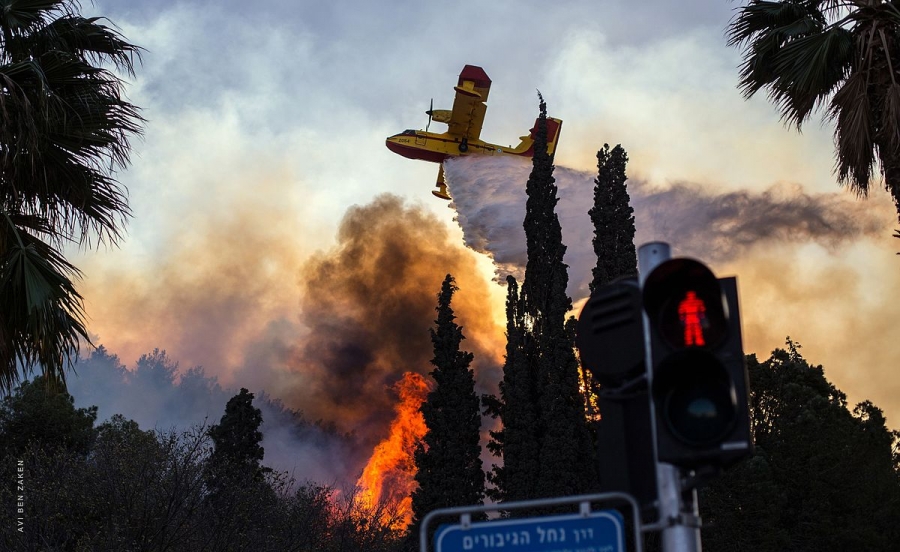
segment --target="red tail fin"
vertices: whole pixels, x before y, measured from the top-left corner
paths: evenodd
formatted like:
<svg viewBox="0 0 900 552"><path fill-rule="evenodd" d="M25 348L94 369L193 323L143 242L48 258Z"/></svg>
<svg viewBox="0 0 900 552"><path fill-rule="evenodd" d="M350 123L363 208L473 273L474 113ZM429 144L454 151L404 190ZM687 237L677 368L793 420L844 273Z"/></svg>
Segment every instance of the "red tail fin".
<svg viewBox="0 0 900 552"><path fill-rule="evenodd" d="M555 151L558 142L562 124L562 120L548 117L547 120L547 137L548 153L552 155ZM536 119L534 127L530 130L530 134L521 138L522 142L517 149L517 154L532 157L534 152L534 140L537 133L537 129L540 119ZM527 149L524 149L527 144Z"/></svg>
<svg viewBox="0 0 900 552"><path fill-rule="evenodd" d="M559 138L561 132L562 120L548 117L547 120L547 133L548 153L552 155L555 151Z"/></svg>

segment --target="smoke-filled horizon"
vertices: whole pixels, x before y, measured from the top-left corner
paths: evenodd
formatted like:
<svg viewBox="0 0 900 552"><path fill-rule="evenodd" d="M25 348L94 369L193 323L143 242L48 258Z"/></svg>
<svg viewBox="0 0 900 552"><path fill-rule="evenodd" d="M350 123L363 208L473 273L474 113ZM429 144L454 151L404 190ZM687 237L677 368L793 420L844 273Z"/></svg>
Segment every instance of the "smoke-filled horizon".
<svg viewBox="0 0 900 552"><path fill-rule="evenodd" d="M437 166L396 156L384 147L385 136L426 125L431 97L435 108L451 107L457 74L465 64L481 65L494 81L481 136L496 144L515 143L537 116L536 87L547 98L549 114L566 121L556 159L560 185L570 173L589 199L562 192L559 209L587 217L596 151L604 140L623 143L631 157L629 187L638 217L638 242L666 238L679 254L697 255L718 273L739 275L746 351L765 357L789 335L804 346L802 352L855 401L869 398L886 410L890 427L900 427L900 347L896 335L894 298L900 296L899 241L890 237L897 216L881 189L866 203L838 190L834 180L832 126L809 124L802 135L784 129L776 110L762 95L746 102L737 88L739 53L722 39L734 6L690 0L679 3L575 0L548 11L543 3L483 3L475 20L465 4L415 3L389 14L381 4L270 0L210 3L193 0L98 1L82 7L86 16L108 16L130 41L146 49L127 93L148 120L144 140L134 141L133 166L120 174L133 214L120 247L73 251L92 336L132 370L140 355L166 349L181 375L198 366L223 389L262 391L312 420L324 420L373 444L386 436L393 413L391 383L407 369L423 374L430 369L429 335L441 279L451 271L460 285L454 307L477 363L479 391L495 391L503 347L503 288L491 282L491 260L466 248L448 205L430 196ZM515 254L493 260L514 270L523 257L522 216L502 207L510 194L523 194L529 163L513 175L472 167L467 195L460 175L450 179L466 241L477 251L502 250ZM145 429L160 420L198 421L187 403L208 404L190 394L173 394L135 385L121 392L82 369L76 377L124 415L134 412ZM285 470L298 463L321 465L319 478L360 469L372 447L304 449L294 434L283 431ZM565 237L573 289L586 290L591 256L589 226ZM444 31L449 17L468 21L467 48L458 48L458 36ZM207 415L216 422L225 403L218 400ZM428 35L429 39L411 50L409 36ZM521 41L525 28L545 29Z"/></svg>
<svg viewBox="0 0 900 552"><path fill-rule="evenodd" d="M180 276L165 278L150 286L134 286L129 266L105 274L101 304L127 335L144 335L145 350L132 370L89 361L80 363L69 381L78 406L99 405L101 419L119 412L146 428L188 427L200 422L217 423L230 392L242 387L280 401L286 409L300 411L304 419L332 427L334 433L307 431L301 435L275 410L264 411L266 456L279 469L306 474L320 482L355 481L376 444L386 437L396 411L395 385L407 371L427 376L433 352L429 331L434 325L438 294L445 276L450 272L459 286L452 305L466 338L461 347L473 353L479 393L495 393L505 344L494 306L503 293L485 277L477 256L433 212L387 193L366 204L348 208L339 226L335 245L304 258L294 274L289 272L296 258L267 225L249 224L242 228L240 241L230 242L227 251L214 246L220 231L195 232L191 241L166 250L156 261L157 274ZM94 339L119 355L115 332ZM246 244L264 244L273 242L269 253ZM151 350L157 348L171 352L160 360ZM267 413L275 412L277 420L268 424ZM292 296L295 300L279 303L273 299ZM341 440L334 435L351 434L353 439ZM267 261L272 253L286 257Z"/></svg>
<svg viewBox="0 0 900 552"><path fill-rule="evenodd" d="M263 224L243 224L240 239L215 248L221 230L212 226L155 258L156 274L167 275L152 286L134 286L128 266L104 273L102 296L91 295L111 316L112 327L144 338L144 354L156 347L170 350L181 378L176 386L173 377L122 377L119 388L104 370L79 369L72 388L80 407L98 403L102 419L116 412L137 420L144 428L216 423L231 391L244 387L283 402L285 408L334 428L333 433L308 431L300 435L278 412L264 430L267 459L274 467L322 482L354 481L377 443L387 435L397 400L392 388L405 371L428 374L432 352L428 329L432 327L440 283L451 272L460 287L452 305L467 338L461 346L474 353L478 392L495 392L505 343L502 324L503 289L491 281L473 250L490 253L500 270L519 273L524 262L524 185L531 164L488 158L464 158L446 165L462 237L428 210L392 195L380 195L368 204L350 207L341 220L334 245L307 257L291 251L289 239ZM809 194L798 188L779 187L762 193L710 191L688 183L657 190L634 178L627 183L637 219L638 242L662 238L673 243L676 253L698 256L718 270L736 270L741 284L746 350L765 356L789 334L800 342L811 361L825 365L827 375L854 400L869 399L891 412L889 376L898 354L890 345L854 348L846 324L876 340L889 327L890 305L857 297L852 314L843 295L858 296L843 258L862 242L888 247L877 239L888 232L878 218L892 207L831 194ZM592 229L587 212L592 202L593 175L558 166L559 206L573 298L584 297L594 260L591 244ZM810 249L819 256L813 266L802 264ZM115 343L117 335L108 331L97 343ZM896 278L875 275L886 286L897 286ZM233 213L235 220L254 220L249 213ZM349 441L334 437L350 432Z"/></svg>

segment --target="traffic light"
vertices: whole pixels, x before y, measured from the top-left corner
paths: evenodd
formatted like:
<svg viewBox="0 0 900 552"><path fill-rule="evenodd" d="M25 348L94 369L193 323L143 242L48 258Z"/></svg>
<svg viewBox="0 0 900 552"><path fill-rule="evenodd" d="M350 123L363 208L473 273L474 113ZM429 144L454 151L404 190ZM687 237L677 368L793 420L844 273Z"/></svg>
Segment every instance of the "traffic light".
<svg viewBox="0 0 900 552"><path fill-rule="evenodd" d="M719 279L701 262L684 258L674 258L659 264L646 278L643 288L643 304L648 320L651 360L648 372L654 409L658 460L688 469L728 466L751 452L746 372L742 347L736 283L734 278Z"/></svg>

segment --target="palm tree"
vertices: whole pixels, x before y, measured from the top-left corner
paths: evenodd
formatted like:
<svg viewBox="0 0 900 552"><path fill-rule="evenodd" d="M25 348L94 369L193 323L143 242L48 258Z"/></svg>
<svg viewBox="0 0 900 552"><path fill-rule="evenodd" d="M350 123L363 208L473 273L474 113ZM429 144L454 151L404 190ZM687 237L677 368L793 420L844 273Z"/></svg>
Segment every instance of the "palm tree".
<svg viewBox="0 0 900 552"><path fill-rule="evenodd" d="M740 88L748 98L765 87L769 98L779 109L785 122L799 128L819 108L826 108L825 115L835 125L836 169L839 182L848 186L860 196L866 196L874 174L875 160L879 161L885 187L891 193L900 215L900 0L794 0L772 1L750 0L729 24L728 44L743 48L743 62L740 67Z"/></svg>
<svg viewBox="0 0 900 552"><path fill-rule="evenodd" d="M116 171L127 166L130 152L129 137L141 134L143 120L137 107L122 98L124 83L112 70L134 76L134 61L140 59L140 49L126 41L102 19L81 17L77 0L0 0L0 243L0 390L9 391L21 376L39 366L52 380L64 381L65 369L77 357L81 342L90 343L85 326L82 300L73 283L80 271L66 260L61 250L68 243L83 245L118 242L129 213L125 188L115 179Z"/></svg>

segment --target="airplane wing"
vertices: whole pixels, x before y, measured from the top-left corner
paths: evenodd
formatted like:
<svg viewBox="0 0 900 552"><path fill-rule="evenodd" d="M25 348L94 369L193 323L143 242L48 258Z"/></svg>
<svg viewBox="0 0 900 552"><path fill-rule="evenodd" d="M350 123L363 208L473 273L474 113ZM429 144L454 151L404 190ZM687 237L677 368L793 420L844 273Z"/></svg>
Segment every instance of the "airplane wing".
<svg viewBox="0 0 900 552"><path fill-rule="evenodd" d="M447 124L449 134L470 140L475 140L479 138L486 111L486 103L492 81L481 67L466 65L460 74L450 119Z"/></svg>

